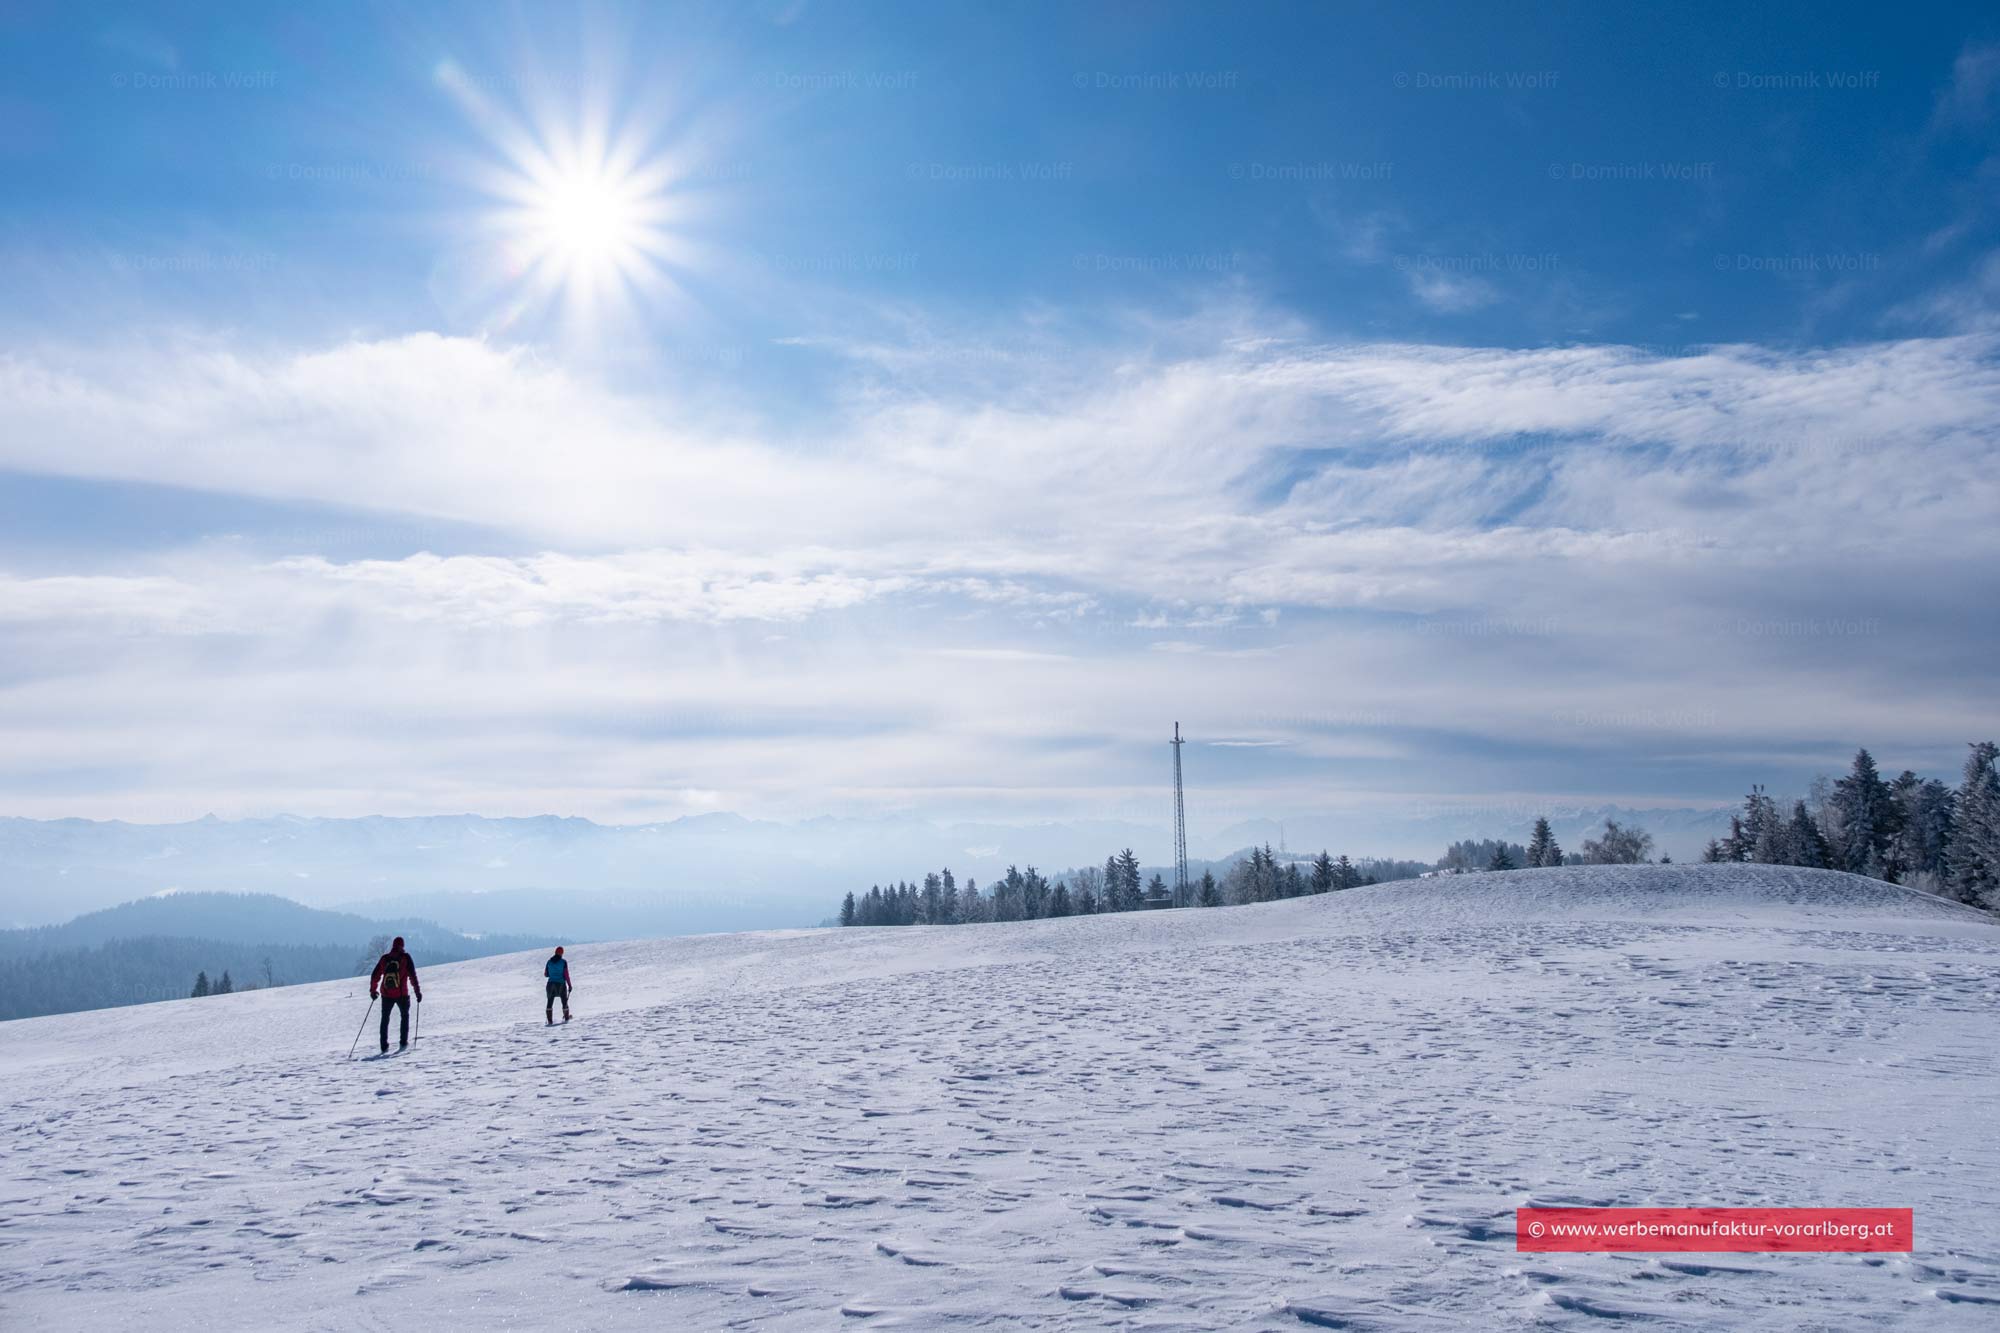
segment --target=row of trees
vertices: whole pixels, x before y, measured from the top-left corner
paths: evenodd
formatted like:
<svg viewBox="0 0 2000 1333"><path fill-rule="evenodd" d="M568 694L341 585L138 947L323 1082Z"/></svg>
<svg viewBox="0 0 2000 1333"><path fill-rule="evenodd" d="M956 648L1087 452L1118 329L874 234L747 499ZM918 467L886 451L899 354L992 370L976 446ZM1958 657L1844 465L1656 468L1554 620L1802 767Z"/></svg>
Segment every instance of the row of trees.
<svg viewBox="0 0 2000 1333"><path fill-rule="evenodd" d="M232 993L239 988L234 982L229 971L225 968L217 981L211 983L206 970L199 970L189 997L195 998ZM255 983L245 985L239 989L250 990L272 987L276 985L274 968L271 959L267 957L261 960L261 986Z"/></svg>
<svg viewBox="0 0 2000 1333"><path fill-rule="evenodd" d="M1580 852L1566 855L1556 840L1547 817L1536 818L1528 845L1493 839L1465 840L1451 844L1437 866L1444 873L1464 873L1477 870L1500 871L1517 869L1592 864L1636 864L1649 862L1654 840L1645 830L1626 826L1608 817L1596 836L1584 839Z"/></svg>
<svg viewBox="0 0 2000 1333"><path fill-rule="evenodd" d="M1280 856L1266 845L1230 866L1219 882L1210 868L1183 889L1170 888L1158 870L1146 877L1134 852L1129 848L1107 859L1103 868L1087 867L1051 881L1034 867L1012 867L985 892L970 877L960 884L948 869L926 875L921 885L904 882L873 886L864 894L846 893L837 919L842 926L951 924L1038 919L1165 908L1210 907L1326 893L1377 882L1376 865L1364 870L1344 855L1336 858L1323 851L1307 866Z"/></svg>
<svg viewBox="0 0 2000 1333"><path fill-rule="evenodd" d="M1966 903L2000 910L2000 746L1974 742L1957 789L1908 771L1884 781L1867 749L1858 751L1845 777L1815 780L1810 793L1785 811L1759 786L1753 786L1726 837L1709 842L1703 860L1783 864L1844 870L1925 889ZM899 883L845 895L838 920L842 926L937 924L1020 920L1140 910L1149 907L1201 907L1260 902L1329 892L1428 872L1418 863L1371 862L1367 869L1323 851L1309 865L1277 854L1268 845L1233 863L1219 882L1210 870L1178 893L1156 872L1146 879L1131 848L1107 859L1103 869L1085 868L1051 881L1033 867L1012 868L985 893L969 877L961 887L948 870L927 875L921 885ZM1652 860L1653 838L1647 831L1610 819L1574 853L1563 852L1546 817L1536 819L1526 845L1500 839L1464 840L1450 844L1435 871L1457 873L1582 864L1640 864Z"/></svg>
<svg viewBox="0 0 2000 1333"><path fill-rule="evenodd" d="M2000 907L2000 750L1993 742L1972 743L1957 790L1936 779L1922 779L1909 769L1886 781L1866 748L1858 751L1846 776L1815 781L1808 797L1795 800L1787 813L1760 786L1753 786L1726 837L1710 842L1703 860L1769 863L1838 869L1916 887L1975 906Z"/></svg>

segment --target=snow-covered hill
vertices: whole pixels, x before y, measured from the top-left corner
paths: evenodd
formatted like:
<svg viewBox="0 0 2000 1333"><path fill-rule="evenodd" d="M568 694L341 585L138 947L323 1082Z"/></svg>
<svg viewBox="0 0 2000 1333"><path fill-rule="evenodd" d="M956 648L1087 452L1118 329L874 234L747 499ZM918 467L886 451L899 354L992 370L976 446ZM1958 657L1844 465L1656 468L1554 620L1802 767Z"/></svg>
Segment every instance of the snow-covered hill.
<svg viewBox="0 0 2000 1333"><path fill-rule="evenodd" d="M574 948L579 1022L543 1028L537 954L426 969L422 1038L409 1055L342 1060L367 1001L360 983L325 984L0 1025L8 1151L0 1178L0 1324L62 1328L256 1326L824 1328L846 1321L884 1327L1451 1328L1647 1317L1658 1328L1991 1327L2000 1314L2000 1144L1991 1131L2000 929L1990 918L1893 886L1831 873L1749 865L1523 871L1403 883L1263 906L970 927L775 932ZM1514 1252L1512 1209L1531 1202L1914 1206L1915 1256L1539 1256Z"/></svg>

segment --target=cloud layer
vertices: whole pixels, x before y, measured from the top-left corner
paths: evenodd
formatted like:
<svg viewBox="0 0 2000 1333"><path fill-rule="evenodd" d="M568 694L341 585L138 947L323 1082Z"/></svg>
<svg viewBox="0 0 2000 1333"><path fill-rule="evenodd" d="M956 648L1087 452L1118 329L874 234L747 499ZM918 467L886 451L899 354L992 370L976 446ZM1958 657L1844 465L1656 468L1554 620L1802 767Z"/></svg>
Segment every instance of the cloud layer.
<svg viewBox="0 0 2000 1333"><path fill-rule="evenodd" d="M1178 716L1271 761L1261 777L1237 764L1237 805L1391 781L1428 792L1490 790L1506 771L1482 747L1517 747L1528 785L1598 764L1608 795L1669 796L1749 754L1835 751L1857 734L1930 754L1996 722L1984 677L2000 495L1989 442L2000 419L2000 360L1987 337L1917 339L1820 350L1724 347L1672 358L1614 346L1521 350L1247 337L1237 319L1223 339L1017 358L1000 378L944 345L848 348L856 389L826 417L773 424L589 382L522 349L430 335L257 356L198 341L145 350L43 348L0 359L0 468L475 525L485 550L408 549L358 560L273 540L174 547L60 570L0 569L0 632L18 664L0 696L0 715L24 742L0 783L19 805L44 764L71 775L34 799L113 806L156 784L189 742L170 717L199 720L226 760L203 799L236 810L295 804L348 813L376 802L671 814L676 791L750 808L808 808L814 791L866 808L1018 790L1023 809L1141 798L1145 767L1105 758ZM257 729L293 730L299 762L274 769ZM1624 748L1669 759L1650 792L1645 768L1592 758ZM800 738L846 731L838 760L800 759ZM1479 754L1477 784L1456 784L1443 761ZM365 773L384 764L408 779L371 792Z"/></svg>

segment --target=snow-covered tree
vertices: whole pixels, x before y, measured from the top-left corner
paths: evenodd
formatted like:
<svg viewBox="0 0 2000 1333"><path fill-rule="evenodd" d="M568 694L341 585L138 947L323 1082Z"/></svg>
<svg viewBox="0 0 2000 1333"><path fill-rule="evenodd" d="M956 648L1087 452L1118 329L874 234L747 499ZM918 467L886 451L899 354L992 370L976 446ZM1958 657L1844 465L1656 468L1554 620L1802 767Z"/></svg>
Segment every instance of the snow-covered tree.
<svg viewBox="0 0 2000 1333"><path fill-rule="evenodd" d="M844 927L851 927L857 925L857 908L855 896L852 890L848 890L843 900L839 916L839 924Z"/></svg>
<svg viewBox="0 0 2000 1333"><path fill-rule="evenodd" d="M1638 828L1626 828L1608 817L1597 838L1584 840L1581 861L1585 864L1637 864L1646 861L1653 842L1650 834Z"/></svg>
<svg viewBox="0 0 2000 1333"><path fill-rule="evenodd" d="M1527 849L1519 844L1506 843L1504 839L1467 839L1452 843L1438 863L1438 868L1458 872L1482 871L1489 866L1498 848L1505 846L1509 858L1517 868L1527 860Z"/></svg>
<svg viewBox="0 0 2000 1333"><path fill-rule="evenodd" d="M993 921L1001 922L1020 920L1024 915L1024 878L1018 867L1010 865L1002 879L995 884L992 896Z"/></svg>
<svg viewBox="0 0 2000 1333"><path fill-rule="evenodd" d="M960 891L957 918L960 923L978 923L989 919L986 909L987 905L979 890L975 879L968 877Z"/></svg>
<svg viewBox="0 0 2000 1333"><path fill-rule="evenodd" d="M1938 779L1921 780L1914 772L1906 770L1890 783L1895 829L1885 854L1886 870L1899 883L1909 884L1931 892L1943 892L1948 888L1949 871L1948 856L1955 818L1956 795Z"/></svg>
<svg viewBox="0 0 2000 1333"><path fill-rule="evenodd" d="M1196 897L1196 904L1201 907L1216 907L1222 905L1222 897L1212 870L1205 869L1200 881Z"/></svg>
<svg viewBox="0 0 2000 1333"><path fill-rule="evenodd" d="M1311 892L1316 895L1333 891L1335 884L1335 869L1333 860L1324 848L1313 862L1309 885Z"/></svg>
<svg viewBox="0 0 2000 1333"><path fill-rule="evenodd" d="M1048 900L1051 888L1047 880L1034 866L1029 865L1022 878L1023 915L1025 919L1038 919L1048 915Z"/></svg>
<svg viewBox="0 0 2000 1333"><path fill-rule="evenodd" d="M1049 897L1047 916L1054 918L1068 917L1073 914L1074 906L1066 882L1057 881Z"/></svg>
<svg viewBox="0 0 2000 1333"><path fill-rule="evenodd" d="M1787 829L1786 843L1789 864L1818 868L1827 868L1829 852L1826 842L1804 800L1796 800Z"/></svg>
<svg viewBox="0 0 2000 1333"><path fill-rule="evenodd" d="M1518 868L1508 852L1506 845L1503 843L1496 847L1485 868L1490 871L1506 871Z"/></svg>
<svg viewBox="0 0 2000 1333"><path fill-rule="evenodd" d="M1541 867L1560 866L1563 862L1563 854L1553 835L1551 825L1546 817L1536 817L1525 861L1527 867Z"/></svg>
<svg viewBox="0 0 2000 1333"><path fill-rule="evenodd" d="M2000 766L2000 748L1991 742L1975 743L1966 761L1956 802L1956 816L1949 854L1950 884L1959 901L2000 909Z"/></svg>
<svg viewBox="0 0 2000 1333"><path fill-rule="evenodd" d="M1113 858L1107 868L1107 890L1111 895L1111 911L1134 911L1139 909L1142 889L1139 859L1129 846ZM1115 884L1111 882L1114 872L1116 877Z"/></svg>
<svg viewBox="0 0 2000 1333"><path fill-rule="evenodd" d="M1881 779L1872 755L1864 748L1857 751L1848 775L1835 782L1829 807L1834 828L1833 849L1837 867L1856 873L1880 876L1883 868L1883 854L1893 829L1893 811L1887 784Z"/></svg>
<svg viewBox="0 0 2000 1333"><path fill-rule="evenodd" d="M1764 791L1762 785L1754 784L1746 797L1741 822L1733 826L1742 854L1738 859L1770 864L1784 863L1786 854L1784 827L1774 802Z"/></svg>

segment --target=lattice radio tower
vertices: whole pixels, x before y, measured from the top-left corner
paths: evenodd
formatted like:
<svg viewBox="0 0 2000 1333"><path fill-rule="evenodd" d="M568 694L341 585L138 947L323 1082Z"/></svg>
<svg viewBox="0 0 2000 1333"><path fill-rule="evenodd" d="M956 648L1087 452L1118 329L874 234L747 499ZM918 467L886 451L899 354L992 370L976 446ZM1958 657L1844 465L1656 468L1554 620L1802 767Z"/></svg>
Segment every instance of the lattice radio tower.
<svg viewBox="0 0 2000 1333"><path fill-rule="evenodd" d="M1181 750L1183 743L1176 721L1172 743L1174 763L1175 872L1174 900L1177 905L1188 902L1188 879Z"/></svg>

